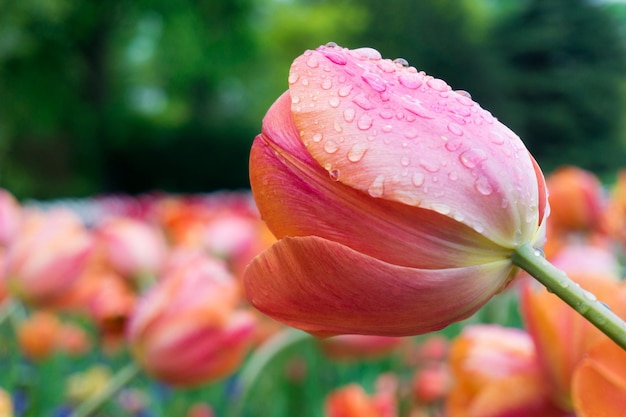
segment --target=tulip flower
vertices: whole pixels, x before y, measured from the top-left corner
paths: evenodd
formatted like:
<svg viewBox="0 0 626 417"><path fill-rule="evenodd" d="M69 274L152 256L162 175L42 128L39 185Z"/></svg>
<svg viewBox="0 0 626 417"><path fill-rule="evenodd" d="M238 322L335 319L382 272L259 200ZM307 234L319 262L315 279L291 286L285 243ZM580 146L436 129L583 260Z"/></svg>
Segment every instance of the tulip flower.
<svg viewBox="0 0 626 417"><path fill-rule="evenodd" d="M0 248L5 247L14 239L18 232L20 226L21 210L19 204L13 195L4 189L0 189Z"/></svg>
<svg viewBox="0 0 626 417"><path fill-rule="evenodd" d="M453 91L444 81L426 75L400 61L385 60L373 49L350 50L328 44L295 59L289 75L290 88L272 106L263 120L262 133L255 138L250 157L250 177L252 190L263 219L279 241L255 259L244 274L248 299L261 311L289 325L320 335L353 333L401 336L430 332L471 315L508 284L516 271L510 254L523 243L541 244L547 205L544 176L518 136L461 91Z"/></svg>
<svg viewBox="0 0 626 417"><path fill-rule="evenodd" d="M523 330L503 327L495 325L477 325L464 328L462 332L451 344L450 365L455 382L446 400L446 415L453 417L504 417L509 416L526 417L543 416L548 417L571 416L567 411L562 409L552 401L531 337Z"/></svg>
<svg viewBox="0 0 626 417"><path fill-rule="evenodd" d="M173 270L140 298L128 325L128 337L133 354L144 370L157 379L176 386L189 386L224 377L235 370L243 359L254 332L254 318L249 312L235 309L239 299L237 282L221 262L205 257Z"/></svg>
<svg viewBox="0 0 626 417"><path fill-rule="evenodd" d="M158 229L145 222L124 217L117 217L108 220L98 228L97 236L106 253L113 268L120 274L129 279L139 279L146 276L153 277L159 273L167 248L164 237Z"/></svg>
<svg viewBox="0 0 626 417"><path fill-rule="evenodd" d="M64 209L57 209L46 213L34 211L25 214L20 234L6 252L6 277L9 289L12 293L26 302L41 306L58 303L79 280L92 251L93 243L92 237L74 213Z"/></svg>
<svg viewBox="0 0 626 417"><path fill-rule="evenodd" d="M326 399L324 407L326 417L397 417L397 406L395 397L386 392L380 392L370 395L358 384L353 383L337 389L330 393Z"/></svg>

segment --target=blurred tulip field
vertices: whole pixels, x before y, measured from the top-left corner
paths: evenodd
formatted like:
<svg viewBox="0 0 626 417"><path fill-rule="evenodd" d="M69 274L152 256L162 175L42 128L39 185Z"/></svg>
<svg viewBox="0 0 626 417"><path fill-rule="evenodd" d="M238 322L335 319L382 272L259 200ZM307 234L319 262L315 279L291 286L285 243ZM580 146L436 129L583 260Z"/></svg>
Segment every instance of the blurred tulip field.
<svg viewBox="0 0 626 417"><path fill-rule="evenodd" d="M424 0L257 0L111 1L26 0L0 3L0 417L626 417L626 397L626 147L626 2L615 0ZM543 287L533 267L544 262L568 278ZM519 250L530 249L530 267ZM562 293L579 295L566 304Z"/></svg>

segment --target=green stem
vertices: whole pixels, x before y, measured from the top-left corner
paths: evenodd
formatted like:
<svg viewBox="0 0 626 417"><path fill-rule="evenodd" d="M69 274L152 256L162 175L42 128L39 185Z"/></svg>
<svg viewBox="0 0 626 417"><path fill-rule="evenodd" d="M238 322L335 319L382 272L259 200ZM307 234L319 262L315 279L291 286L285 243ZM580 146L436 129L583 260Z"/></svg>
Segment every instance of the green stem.
<svg viewBox="0 0 626 417"><path fill-rule="evenodd" d="M249 359L243 370L239 376L239 396L236 401L231 401L231 408L227 415L231 417L241 416L254 383L258 380L260 375L264 372L266 368L275 357L287 349L303 341L309 340L313 337L307 333L297 330L291 328L287 328L273 336L258 348Z"/></svg>
<svg viewBox="0 0 626 417"><path fill-rule="evenodd" d="M76 408L71 415L71 417L87 417L91 415L108 400L139 374L140 370L139 366L133 361L121 370L111 379L106 387L80 404Z"/></svg>
<svg viewBox="0 0 626 417"><path fill-rule="evenodd" d="M533 248L529 243L516 249L512 258L513 263L526 271L562 300L583 316L596 327L626 351L626 323L606 306L596 299L596 297L573 281L563 272L546 260L541 252Z"/></svg>

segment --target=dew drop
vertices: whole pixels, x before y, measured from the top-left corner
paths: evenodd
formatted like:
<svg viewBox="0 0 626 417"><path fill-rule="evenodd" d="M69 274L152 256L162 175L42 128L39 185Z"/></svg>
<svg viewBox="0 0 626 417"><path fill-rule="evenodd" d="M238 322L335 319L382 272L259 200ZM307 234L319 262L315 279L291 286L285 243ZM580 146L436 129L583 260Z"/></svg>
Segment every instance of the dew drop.
<svg viewBox="0 0 626 417"><path fill-rule="evenodd" d="M301 100L300 96L293 95L292 94L291 99L292 104L296 104L300 102Z"/></svg>
<svg viewBox="0 0 626 417"><path fill-rule="evenodd" d="M448 137L442 136L442 138L445 138L445 142L444 146L448 151L453 152L459 149L461 146L463 142L460 138L456 137L446 138Z"/></svg>
<svg viewBox="0 0 626 417"><path fill-rule="evenodd" d="M340 133L344 130L343 129L340 123L336 120L334 123L334 130L338 133Z"/></svg>
<svg viewBox="0 0 626 417"><path fill-rule="evenodd" d="M456 181L458 179L458 175L455 171L451 171L448 175L449 179L452 181Z"/></svg>
<svg viewBox="0 0 626 417"><path fill-rule="evenodd" d="M288 80L289 84L294 84L298 81L299 77L299 74L295 72L291 72L289 75Z"/></svg>
<svg viewBox="0 0 626 417"><path fill-rule="evenodd" d="M405 68L408 68L409 66L409 62L405 59L400 57L393 60L394 63L401 66Z"/></svg>
<svg viewBox="0 0 626 417"><path fill-rule="evenodd" d="M427 159L424 159L420 160L420 165L429 172L433 173L439 171L440 167L439 163L435 161Z"/></svg>
<svg viewBox="0 0 626 417"><path fill-rule="evenodd" d="M415 89L419 88L422 84L422 77L415 73L408 73L404 72L398 76L398 80L400 84L406 87L411 89Z"/></svg>
<svg viewBox="0 0 626 417"><path fill-rule="evenodd" d="M365 110L370 110L374 108L374 106L365 95L361 93L355 97L354 97L352 101L360 107Z"/></svg>
<svg viewBox="0 0 626 417"><path fill-rule="evenodd" d="M330 41L325 44L325 46L329 48L333 48L338 47L338 44L334 42Z"/></svg>
<svg viewBox="0 0 626 417"><path fill-rule="evenodd" d="M368 59L377 60L381 59L382 57L379 51L373 48L365 47L361 48L358 48L351 51L352 54L355 55L360 58L364 59Z"/></svg>
<svg viewBox="0 0 626 417"><path fill-rule="evenodd" d="M337 152L338 148L339 150L339 146L335 141L329 140L325 142L324 146L323 146L325 151L330 154Z"/></svg>
<svg viewBox="0 0 626 417"><path fill-rule="evenodd" d="M373 197L380 197L383 195L384 187L384 175L381 174L376 177L368 189L368 193Z"/></svg>
<svg viewBox="0 0 626 417"><path fill-rule="evenodd" d="M329 105L334 108L336 108L338 107L340 103L340 99L337 97L331 97L329 100Z"/></svg>
<svg viewBox="0 0 626 417"><path fill-rule="evenodd" d="M505 144L505 140L503 135L499 132L495 131L491 131L488 136L492 143L499 145Z"/></svg>
<svg viewBox="0 0 626 417"><path fill-rule="evenodd" d="M321 88L325 90L329 90L332 86L332 81L329 79L325 79L321 84Z"/></svg>
<svg viewBox="0 0 626 417"><path fill-rule="evenodd" d="M493 192L493 188L487 178L483 176L481 176L476 180L474 184L474 188L482 195L487 196L491 195Z"/></svg>
<svg viewBox="0 0 626 417"><path fill-rule="evenodd" d="M417 187L421 187L424 184L425 180L425 176L424 174L420 172L415 172L412 177L412 181L413 185Z"/></svg>
<svg viewBox="0 0 626 417"><path fill-rule="evenodd" d="M488 158L485 152L480 149L472 148L462 153L459 157L460 160L463 165L468 168L474 168L480 164L480 163Z"/></svg>
<svg viewBox="0 0 626 417"><path fill-rule="evenodd" d="M318 143L322 140L323 136L322 133L318 133L320 132L313 134L312 140L317 143Z"/></svg>
<svg viewBox="0 0 626 417"><path fill-rule="evenodd" d="M436 78L432 78L427 81L428 86L437 91L447 91L451 90L450 86L444 81L440 79Z"/></svg>
<svg viewBox="0 0 626 417"><path fill-rule="evenodd" d="M357 162L361 160L368 149L368 147L367 143L359 143L361 142L354 144L350 150L349 151L347 156L349 161L352 162Z"/></svg>
<svg viewBox="0 0 626 417"><path fill-rule="evenodd" d="M350 84L345 84L347 85L342 85L339 89L337 94L341 97L345 97L349 95L352 89L352 85Z"/></svg>
<svg viewBox="0 0 626 417"><path fill-rule="evenodd" d="M406 167L410 164L410 160L409 157L405 156L401 158L401 165L405 167Z"/></svg>
<svg viewBox="0 0 626 417"><path fill-rule="evenodd" d="M386 73L392 73L396 71L396 67L395 63L387 59L383 60L378 61L377 65L380 70Z"/></svg>
<svg viewBox="0 0 626 417"><path fill-rule="evenodd" d="M355 110L352 108L346 108L343 113L344 120L347 122L351 122L354 120L355 116Z"/></svg>
<svg viewBox="0 0 626 417"><path fill-rule="evenodd" d="M466 117L470 116L471 115L471 111L467 106L451 105L448 110L452 113L459 116Z"/></svg>
<svg viewBox="0 0 626 417"><path fill-rule="evenodd" d="M413 139L417 137L418 135L418 133L416 129L411 129L413 128L409 129L404 132L404 136L408 139Z"/></svg>
<svg viewBox="0 0 626 417"><path fill-rule="evenodd" d="M420 117L427 119L434 119L435 117L430 111L423 107L420 102L407 95L402 98L402 104L405 109L410 112Z"/></svg>
<svg viewBox="0 0 626 417"><path fill-rule="evenodd" d="M388 133L392 131L393 130L393 126L391 125L383 125L381 129L383 132Z"/></svg>
<svg viewBox="0 0 626 417"><path fill-rule="evenodd" d="M313 68L317 68L319 65L319 61L315 55L310 55L306 62L306 63L308 67Z"/></svg>
<svg viewBox="0 0 626 417"><path fill-rule="evenodd" d="M366 114L364 114L358 119L357 123L357 127L361 130L365 130L369 129L372 125L372 118Z"/></svg>
<svg viewBox="0 0 626 417"><path fill-rule="evenodd" d="M346 65L347 61L345 57L341 53L334 51L331 49L324 49L326 50L322 50L322 54L328 59L332 62L338 65Z"/></svg>
<svg viewBox="0 0 626 417"><path fill-rule="evenodd" d="M387 120L392 118L394 113L388 110L384 110L379 113L380 117Z"/></svg>
<svg viewBox="0 0 626 417"><path fill-rule="evenodd" d="M464 90L455 90L455 94L456 93L462 97L466 98L471 100L471 94L468 92ZM473 104L473 102L470 103ZM460 99L459 100L460 102Z"/></svg>
<svg viewBox="0 0 626 417"><path fill-rule="evenodd" d="M386 84L383 78L376 74L371 72L365 72L361 77L365 82L367 84L374 90L378 92L384 92L387 88Z"/></svg>
<svg viewBox="0 0 626 417"><path fill-rule="evenodd" d="M328 171L330 179L333 181L338 181L339 179L339 175L340 173L338 169L332 169Z"/></svg>
<svg viewBox="0 0 626 417"><path fill-rule="evenodd" d="M451 123L448 123L447 128L450 132L458 136L462 136L463 134L463 130L459 124L453 122L449 122Z"/></svg>
<svg viewBox="0 0 626 417"><path fill-rule="evenodd" d="M306 78L302 78L301 82L303 86L308 86L309 84L309 80Z"/></svg>

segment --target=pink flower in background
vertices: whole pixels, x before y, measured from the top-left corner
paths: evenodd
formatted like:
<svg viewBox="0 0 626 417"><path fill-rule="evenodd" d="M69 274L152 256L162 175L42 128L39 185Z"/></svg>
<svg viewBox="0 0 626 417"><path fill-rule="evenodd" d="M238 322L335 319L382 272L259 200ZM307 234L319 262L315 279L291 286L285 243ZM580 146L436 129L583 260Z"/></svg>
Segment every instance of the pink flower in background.
<svg viewBox="0 0 626 417"><path fill-rule="evenodd" d="M0 249L7 246L14 238L17 234L20 226L21 208L14 196L4 189L0 189Z"/></svg>
<svg viewBox="0 0 626 417"><path fill-rule="evenodd" d="M541 244L547 205L545 184L541 171L519 138L463 92L452 90L444 81L426 75L400 61L383 60L378 52L368 48L352 50L330 45L306 52L295 60L289 73L289 89L272 106L264 118L262 133L255 138L250 157L250 177L253 194L262 216L279 241L252 261L243 279L249 301L261 311L282 322L321 336L350 333L402 336L429 332L470 316L507 285L516 272L509 257L515 248L525 243Z"/></svg>
<svg viewBox="0 0 626 417"><path fill-rule="evenodd" d="M155 284L139 301L128 325L128 339L135 358L147 372L156 378L170 384L180 386L191 386L224 377L236 370L243 360L254 334L255 320L250 313L236 308L239 299L238 284L222 262L205 257L169 270L168 274Z"/></svg>
<svg viewBox="0 0 626 417"><path fill-rule="evenodd" d="M160 230L146 222L125 217L116 217L108 220L98 227L97 236L114 270L123 276L130 279L138 279L146 276L154 278L160 271L167 249L166 241Z"/></svg>
<svg viewBox="0 0 626 417"><path fill-rule="evenodd" d="M22 229L7 252L6 269L8 287L13 294L25 301L37 305L50 305L62 298L78 281L92 251L93 239L74 212L64 209L56 209L49 212L29 211L24 214Z"/></svg>

